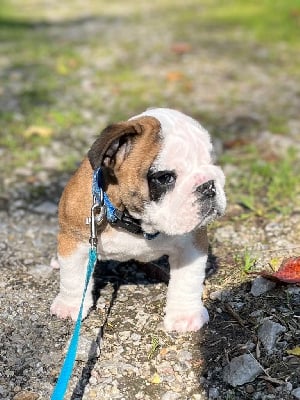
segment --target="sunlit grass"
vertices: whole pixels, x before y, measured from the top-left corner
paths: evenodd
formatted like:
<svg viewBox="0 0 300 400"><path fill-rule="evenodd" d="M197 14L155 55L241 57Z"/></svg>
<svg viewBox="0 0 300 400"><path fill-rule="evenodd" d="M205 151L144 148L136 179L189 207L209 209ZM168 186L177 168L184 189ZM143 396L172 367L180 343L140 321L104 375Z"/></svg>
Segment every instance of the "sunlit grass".
<svg viewBox="0 0 300 400"><path fill-rule="evenodd" d="M247 33L256 39L272 43L280 41L299 46L300 18L300 0L254 0L250 1L238 0L222 0L214 2L212 6L208 8L207 15L220 30L225 25L229 29L239 28L241 32Z"/></svg>
<svg viewBox="0 0 300 400"><path fill-rule="evenodd" d="M254 44L266 46L270 58L263 62L273 62L275 69L281 51L278 46L284 43L285 49L293 59L292 64L287 61L283 65L295 76L299 74L300 59L299 40L300 0L275 1L267 0L246 2L242 0L189 0L184 3L180 0L160 0L123 3L119 1L108 3L103 0L91 0L85 8L82 2L74 0L72 8L63 3L54 11L40 0L3 0L0 4L0 29L2 94L7 100L0 114L1 125L0 136L0 145L14 154L12 158L20 164L32 159L42 139L27 138L25 150L23 133L30 125L40 125L53 129L53 138L67 138L70 131L88 124L98 133L103 127L93 121L94 117L108 121L123 119L150 106L170 106L181 109L186 108L191 114L195 114L217 134L220 117L218 113L205 111L201 105L190 109L189 101L197 95L193 80L200 79L189 74L189 61L185 62L184 56L170 51L170 42L185 41L191 44L191 54L201 62L202 46L217 49L224 44L223 55L244 62L252 57L248 50ZM271 131L284 134L287 124L287 116L283 113L279 117L266 107L265 114ZM241 100L224 91L223 95L213 99L221 109L225 103L236 107ZM94 35L84 28L86 21L90 21L98 27L100 34ZM128 36L109 36L116 29L121 31L122 24L127 24ZM148 31L147 41L141 44L139 36L140 29ZM150 42L157 30L161 36L161 41ZM178 80L172 80L167 73L178 73ZM152 66L147 70L140 68L141 63L147 67L148 59ZM230 79L238 81L241 77L232 75ZM77 35L76 25L84 34Z"/></svg>
<svg viewBox="0 0 300 400"><path fill-rule="evenodd" d="M276 159L272 161L267 161L262 159L254 147L247 147L241 149L239 157L234 157L230 162L238 166L238 170L228 183L228 195L232 203L238 203L244 207L245 213L238 218L250 218L254 216L270 218L276 213L287 215L293 210L299 200L300 192L300 186L298 177L300 173L300 161L293 149L287 152L285 156ZM225 161L226 157L222 159Z"/></svg>

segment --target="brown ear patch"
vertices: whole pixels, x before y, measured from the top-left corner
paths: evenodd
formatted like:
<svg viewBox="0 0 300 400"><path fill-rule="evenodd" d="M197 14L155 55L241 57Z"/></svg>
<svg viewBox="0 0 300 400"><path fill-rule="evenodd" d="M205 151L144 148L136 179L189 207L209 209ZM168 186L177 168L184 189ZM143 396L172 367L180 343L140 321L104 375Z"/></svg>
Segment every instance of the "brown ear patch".
<svg viewBox="0 0 300 400"><path fill-rule="evenodd" d="M142 133L135 135L131 143L131 147L124 162L115 169L115 174L118 184L117 186L111 185L107 190L109 195L119 199L122 205L129 211L141 214L147 202L149 202L149 191L147 175L150 168L160 151L162 143L161 130L160 124L158 120L152 117L140 117L128 122L140 127Z"/></svg>
<svg viewBox="0 0 300 400"><path fill-rule="evenodd" d="M160 122L155 117L145 116L122 122L108 126L100 135L93 145L88 153L88 158L93 169L103 166L104 188L114 205L119 208L127 208L128 211L139 212L143 210L145 204L149 199L149 194L147 176L150 167L159 152L161 145L161 138L160 134L161 130Z"/></svg>
<svg viewBox="0 0 300 400"><path fill-rule="evenodd" d="M119 166L125 159L129 153L136 136L142 135L145 130L148 130L150 125L154 128L159 131L160 125L156 119L152 117L142 117L129 121L125 121L110 125L104 129L92 146L88 153L89 160L93 169L104 166L113 170L117 165Z"/></svg>

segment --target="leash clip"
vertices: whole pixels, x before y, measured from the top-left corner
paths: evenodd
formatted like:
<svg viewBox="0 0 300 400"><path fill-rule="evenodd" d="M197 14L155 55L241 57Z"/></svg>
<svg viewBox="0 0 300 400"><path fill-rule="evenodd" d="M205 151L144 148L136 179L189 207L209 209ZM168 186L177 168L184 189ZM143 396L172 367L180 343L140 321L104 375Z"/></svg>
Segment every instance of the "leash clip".
<svg viewBox="0 0 300 400"><path fill-rule="evenodd" d="M97 235L97 225L101 223L105 214L105 207L103 203L103 193L101 189L100 202L98 200L95 195L94 197L93 195L93 203L91 209L91 214L89 218L87 218L86 223L90 225L90 237L89 242L91 246L92 249L96 249L97 247L98 240Z"/></svg>

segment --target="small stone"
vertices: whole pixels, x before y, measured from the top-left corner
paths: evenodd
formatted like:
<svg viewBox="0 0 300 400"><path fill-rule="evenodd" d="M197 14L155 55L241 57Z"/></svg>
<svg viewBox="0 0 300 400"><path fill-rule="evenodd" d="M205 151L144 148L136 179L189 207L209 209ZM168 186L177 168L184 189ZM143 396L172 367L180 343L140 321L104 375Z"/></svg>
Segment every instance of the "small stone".
<svg viewBox="0 0 300 400"><path fill-rule="evenodd" d="M90 339L84 336L81 336L79 342L76 356L76 360L79 361L87 362L89 360L99 357L100 353L100 350L98 345L94 339ZM69 341L66 348L66 352L69 346Z"/></svg>
<svg viewBox="0 0 300 400"><path fill-rule="evenodd" d="M286 292L290 295L300 295L300 287L298 286L291 286L287 288Z"/></svg>
<svg viewBox="0 0 300 400"><path fill-rule="evenodd" d="M180 352L179 350L178 356L178 360L183 363L183 362L190 361L192 359L192 355L191 352L190 352L186 350L181 350Z"/></svg>
<svg viewBox="0 0 300 400"><path fill-rule="evenodd" d="M297 399L300 399L300 387L297 388L293 390L292 390L291 394Z"/></svg>
<svg viewBox="0 0 300 400"><path fill-rule="evenodd" d="M256 310L249 314L251 317L257 318L261 316L262 316L263 312L262 308L261 310Z"/></svg>
<svg viewBox="0 0 300 400"><path fill-rule="evenodd" d="M20 392L16 394L13 398L13 400L34 400L38 399L39 395L36 393L29 391L25 391L27 390Z"/></svg>
<svg viewBox="0 0 300 400"><path fill-rule="evenodd" d="M208 395L209 399L217 399L219 396L219 392L218 388L213 387L209 389Z"/></svg>
<svg viewBox="0 0 300 400"><path fill-rule="evenodd" d="M40 278L42 277L47 278L51 275L53 270L51 266L46 264L40 264L36 265L30 266L28 270L29 274L35 277Z"/></svg>
<svg viewBox="0 0 300 400"><path fill-rule="evenodd" d="M96 385L97 383L97 377L93 376L91 376L89 380L89 385Z"/></svg>
<svg viewBox="0 0 300 400"><path fill-rule="evenodd" d="M37 213L37 214L56 215L57 211L57 205L49 201L45 201L34 208L33 211Z"/></svg>
<svg viewBox="0 0 300 400"><path fill-rule="evenodd" d="M268 353L271 353L275 346L276 341L279 334L285 332L286 328L280 324L269 320L270 319L266 319L259 328L258 331L258 337L262 343L265 349Z"/></svg>
<svg viewBox="0 0 300 400"><path fill-rule="evenodd" d="M228 226L224 226L217 229L214 235L215 239L219 242L222 243L230 241L231 241L238 236L233 226L231 225L226 225Z"/></svg>
<svg viewBox="0 0 300 400"><path fill-rule="evenodd" d="M260 277L255 278L253 282L252 281L251 294L255 297L257 297L267 292L272 289L276 286L276 283L272 281L265 278L258 276Z"/></svg>
<svg viewBox="0 0 300 400"><path fill-rule="evenodd" d="M224 368L223 373L223 377L224 381L235 387L235 386L242 385L245 383L253 381L263 370L262 366L260 365L254 357L249 354L245 354L235 358L231 360L231 362Z"/></svg>
<svg viewBox="0 0 300 400"><path fill-rule="evenodd" d="M255 389L253 385L249 384L247 384L245 388L246 392L249 394L250 394L254 393Z"/></svg>
<svg viewBox="0 0 300 400"><path fill-rule="evenodd" d="M200 386L201 385L202 385L206 383L207 381L208 380L204 377L202 375L199 379Z"/></svg>
<svg viewBox="0 0 300 400"><path fill-rule="evenodd" d="M192 400L202 400L203 398L201 394L199 393L195 394L194 394L192 398Z"/></svg>
<svg viewBox="0 0 300 400"><path fill-rule="evenodd" d="M141 335L136 333L133 333L131 336L132 341L140 341L141 339Z"/></svg>
<svg viewBox="0 0 300 400"><path fill-rule="evenodd" d="M225 290L216 290L218 291L211 292L209 296L211 300L223 300L227 298L229 294L229 291Z"/></svg>
<svg viewBox="0 0 300 400"><path fill-rule="evenodd" d="M168 391L160 398L163 400L175 400L179 398L180 396L179 394L174 392Z"/></svg>

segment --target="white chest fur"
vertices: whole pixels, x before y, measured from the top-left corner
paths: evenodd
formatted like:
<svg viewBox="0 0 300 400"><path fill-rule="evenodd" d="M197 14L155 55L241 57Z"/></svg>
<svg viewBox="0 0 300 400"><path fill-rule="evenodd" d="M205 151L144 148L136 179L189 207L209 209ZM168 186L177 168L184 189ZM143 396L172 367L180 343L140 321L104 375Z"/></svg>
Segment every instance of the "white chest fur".
<svg viewBox="0 0 300 400"><path fill-rule="evenodd" d="M135 259L142 262L147 262L158 258L164 255L167 255L174 252L179 238L169 237L163 234L158 235L155 239L149 240L144 239L143 237L128 233L124 231L120 231L114 230L114 232L103 233L98 239L98 248L99 258L103 260L113 259L119 261L126 261L130 259Z"/></svg>

